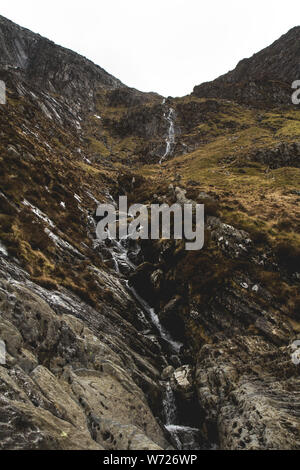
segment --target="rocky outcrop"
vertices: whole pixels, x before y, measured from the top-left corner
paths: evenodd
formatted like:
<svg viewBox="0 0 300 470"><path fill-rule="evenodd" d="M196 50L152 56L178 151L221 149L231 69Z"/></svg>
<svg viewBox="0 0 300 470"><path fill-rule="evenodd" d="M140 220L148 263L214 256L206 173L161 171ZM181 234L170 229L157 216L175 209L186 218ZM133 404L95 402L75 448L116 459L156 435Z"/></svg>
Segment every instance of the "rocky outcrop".
<svg viewBox="0 0 300 470"><path fill-rule="evenodd" d="M173 389L179 396L179 400L183 401L188 400L192 398L194 393L194 380L193 373L192 369L190 365L184 365L174 371L171 376L171 385Z"/></svg>
<svg viewBox="0 0 300 470"><path fill-rule="evenodd" d="M207 429L217 428L221 448L226 449L254 450L261 449L299 449L299 419L298 415L299 401L295 393L299 386L299 381L296 367L292 362L287 344L280 348L256 335L243 335L203 347L198 359L196 379L200 404L205 409Z"/></svg>
<svg viewBox="0 0 300 470"><path fill-rule="evenodd" d="M277 147L268 149L265 148L261 149L256 149L254 153L250 157L251 159L260 163L266 164L271 169L275 169L283 167L300 167L300 143L296 142L294 143L280 143Z"/></svg>

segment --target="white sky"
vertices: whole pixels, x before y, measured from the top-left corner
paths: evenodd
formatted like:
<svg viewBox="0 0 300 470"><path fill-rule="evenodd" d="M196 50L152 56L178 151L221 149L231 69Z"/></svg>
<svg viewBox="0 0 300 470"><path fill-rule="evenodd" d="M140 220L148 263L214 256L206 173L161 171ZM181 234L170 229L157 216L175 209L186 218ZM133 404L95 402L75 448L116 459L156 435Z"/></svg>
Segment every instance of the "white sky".
<svg viewBox="0 0 300 470"><path fill-rule="evenodd" d="M1 15L89 58L126 84L144 91L155 91L165 96L180 96L190 93L195 85L211 80L235 67L238 61L253 54L271 43L294 26L300 24L300 0L133 0L2 0L0 10Z"/></svg>

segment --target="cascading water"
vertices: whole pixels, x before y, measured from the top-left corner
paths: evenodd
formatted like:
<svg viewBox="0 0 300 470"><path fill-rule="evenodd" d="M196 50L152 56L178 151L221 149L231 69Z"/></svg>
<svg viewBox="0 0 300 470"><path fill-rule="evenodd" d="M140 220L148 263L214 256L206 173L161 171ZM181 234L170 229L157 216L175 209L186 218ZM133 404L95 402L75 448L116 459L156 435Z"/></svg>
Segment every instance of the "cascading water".
<svg viewBox="0 0 300 470"><path fill-rule="evenodd" d="M177 410L175 398L170 382L167 382L165 388L166 389L165 394L163 401L163 407L165 418L166 426L168 426L172 425L176 421L177 415Z"/></svg>
<svg viewBox="0 0 300 470"><path fill-rule="evenodd" d="M166 139L166 147L164 155L160 158L159 164L163 164L162 163L169 154L170 154L175 143L175 128L174 123L175 115L175 111L173 108L169 108L168 114L164 112L164 117L168 123L169 125L168 131L168 135Z"/></svg>
<svg viewBox="0 0 300 470"><path fill-rule="evenodd" d="M180 450L199 450L200 433L199 429L179 425L176 401L174 393L172 389L170 381L163 383L165 391L162 404L165 424L166 429L172 437L173 445ZM179 342L174 340L167 331L161 324L158 316L154 309L139 295L133 287L129 285L128 281L124 281L128 290L137 301L141 309L142 320L144 324L152 325L157 333L158 337L163 339L161 349L163 358L167 367L167 355L171 353L177 357L179 363L181 364L180 357L180 351L183 345ZM113 267L117 273L123 272L126 267L128 272L132 272L136 269L136 265L128 258L128 236L120 240L110 239L108 247L110 253L113 261ZM117 205L109 194L109 198L115 206ZM166 344L169 345L166 350Z"/></svg>
<svg viewBox="0 0 300 470"><path fill-rule="evenodd" d="M136 299L140 304L141 306L148 314L150 318L152 323L158 331L161 337L162 338L168 343L169 343L171 347L175 353L179 353L180 350L182 346L182 343L176 342L178 341L173 340L169 334L160 323L159 318L154 309L150 307L150 306L145 300L141 298L134 288L130 287L128 287Z"/></svg>

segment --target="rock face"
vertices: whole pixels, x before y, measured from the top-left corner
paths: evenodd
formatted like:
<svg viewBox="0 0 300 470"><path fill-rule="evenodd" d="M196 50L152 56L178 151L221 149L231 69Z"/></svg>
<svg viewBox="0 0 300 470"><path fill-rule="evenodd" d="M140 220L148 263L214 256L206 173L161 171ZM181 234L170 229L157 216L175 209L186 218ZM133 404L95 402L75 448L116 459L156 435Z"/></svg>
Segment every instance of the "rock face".
<svg viewBox="0 0 300 470"><path fill-rule="evenodd" d="M288 144L282 143L275 148L267 149L257 149L255 153L253 154L252 159L261 163L267 164L271 169L276 169L282 167L300 167L300 143L296 143Z"/></svg>
<svg viewBox="0 0 300 470"><path fill-rule="evenodd" d="M1 422L0 429L2 449L156 449L166 446L163 433L153 416L142 389L137 385L159 391L155 381L159 373L145 356L146 344L142 356L125 345L123 335L116 332L112 322L105 316L101 319L98 312L61 292L51 293L28 281L25 273L1 259L1 303L0 335L7 345L6 366L0 367L1 385ZM11 270L12 276L7 274L7 269ZM124 324L127 334L129 325Z"/></svg>
<svg viewBox="0 0 300 470"><path fill-rule="evenodd" d="M271 46L212 83L196 87L193 96L166 100L154 93L144 93L131 89L86 59L0 17L0 79L6 81L7 105L0 107L0 345L5 347L5 361L0 354L0 449L55 449L140 450L221 448L226 449L299 449L299 372L298 351L300 310L299 287L299 151L300 117L295 109L279 105L289 94L288 82L299 70L297 42L300 28L293 29ZM119 195L127 195L130 204L205 204L205 248L195 252L185 250L185 240L162 239L154 240L96 239L96 207L103 202L115 205ZM259 113L248 104L265 107ZM270 111L273 101L280 107Z"/></svg>
<svg viewBox="0 0 300 470"><path fill-rule="evenodd" d="M74 102L79 101L81 105L85 101L91 104L93 99L93 93L98 86L102 86L110 88L115 88L123 86L121 82L90 61L75 53L62 47L57 46L53 42L16 25L2 16L0 18L0 41L1 57L0 62L4 69L14 70L27 80L32 82L35 86L46 91L55 92Z"/></svg>
<svg viewBox="0 0 300 470"><path fill-rule="evenodd" d="M250 58L241 60L235 69L209 83L204 83L194 88L194 94L199 97L206 97L230 99L242 103L250 104L258 106L275 106L279 104L290 104L292 92L291 85L300 75L300 71L299 50L298 46L300 35L300 28L298 25L273 43L273 44L254 55Z"/></svg>
<svg viewBox="0 0 300 470"><path fill-rule="evenodd" d="M290 354L287 346L279 348L256 335L246 337L240 336L212 345L203 348L198 358L197 377L198 396L201 404L206 411L207 426L212 423L217 424L220 438L220 446L224 449L247 449L251 450L264 449L299 449L299 419L297 411L299 404L296 391L299 386L299 379L295 374L294 367L290 360Z"/></svg>

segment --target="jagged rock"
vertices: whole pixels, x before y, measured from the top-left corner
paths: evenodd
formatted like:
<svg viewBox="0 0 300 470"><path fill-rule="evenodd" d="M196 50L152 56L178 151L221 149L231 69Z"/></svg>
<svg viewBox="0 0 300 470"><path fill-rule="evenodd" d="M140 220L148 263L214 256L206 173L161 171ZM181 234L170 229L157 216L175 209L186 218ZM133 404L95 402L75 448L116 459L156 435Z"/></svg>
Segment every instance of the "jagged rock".
<svg viewBox="0 0 300 470"><path fill-rule="evenodd" d="M43 409L35 407L29 403L23 403L20 401L12 401L0 396L1 408L0 415L1 423L7 423L6 425L0 426L1 442L0 446L2 450L85 450L102 450L103 448L92 439L88 431L82 431L64 420L59 419L47 411Z"/></svg>
<svg viewBox="0 0 300 470"><path fill-rule="evenodd" d="M214 198L207 193L202 191L198 194L197 199L200 200L214 200Z"/></svg>
<svg viewBox="0 0 300 470"><path fill-rule="evenodd" d="M97 85L109 87L121 87L122 83L88 60L71 51L56 45L53 42L33 33L25 28L21 28L5 18L1 16L0 21L0 47L2 52L1 59L1 63L16 69L20 74L20 70L25 74L26 78L46 91L61 93L74 102L76 98L83 105L90 104L93 94L89 91L96 89Z"/></svg>
<svg viewBox="0 0 300 470"><path fill-rule="evenodd" d="M267 149L256 149L254 153L249 157L252 159L261 163L268 165L272 169L276 169L282 167L286 167L290 166L295 167L300 167L300 143L295 142L293 143L282 143L276 147Z"/></svg>
<svg viewBox="0 0 300 470"><path fill-rule="evenodd" d="M148 391L152 387L154 394L159 392L153 377L159 378L159 373L147 360L143 348L143 358L138 359L138 352L132 352L134 359L140 361L140 370L133 371L129 351L121 338L114 337L114 326L109 327L109 319L104 320L111 333L101 333L101 339L80 320L73 315L82 316L81 305L75 302L72 308L69 299L67 304L61 299L48 293L38 286L29 283L25 286L16 279L8 284L3 279L3 272L0 268L0 302L2 314L0 318L0 335L7 343L7 365L0 368L0 387L7 392L1 408L1 423L10 422L13 430L10 437L6 434L4 427L0 425L1 441L0 448L5 449L48 449L52 448L65 449L159 449L167 446L162 430L155 420L142 390L131 377L132 372L138 383L142 384L141 378L144 373ZM91 413L100 423L100 433L90 421ZM23 276L22 272L17 267L14 273L13 265L5 264L11 268L11 274ZM57 299L57 313L46 303ZM107 438L108 429L114 436L113 440ZM45 295L46 302L39 294ZM24 424L18 427L19 420ZM39 412L34 408L39 405Z"/></svg>
<svg viewBox="0 0 300 470"><path fill-rule="evenodd" d="M153 298L154 290L150 280L150 275L154 272L155 268L153 264L148 262L144 262L139 266L137 267L136 271L129 276L129 280L133 287L137 289L146 300L153 302Z"/></svg>
<svg viewBox="0 0 300 470"><path fill-rule="evenodd" d="M176 185L175 192L177 204L178 203L182 205L187 204L195 204L195 202L190 200L191 199L186 198L186 190L183 189L177 186Z"/></svg>

